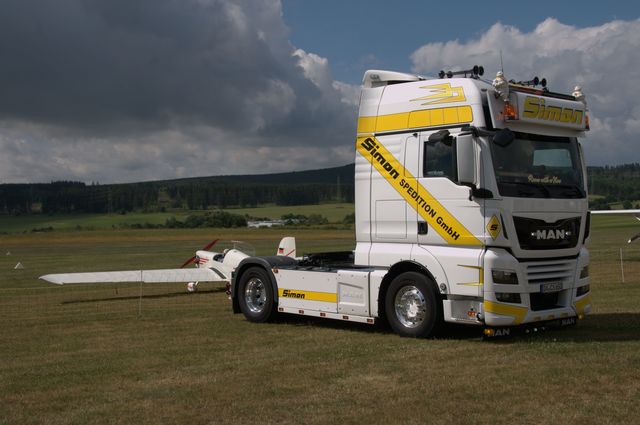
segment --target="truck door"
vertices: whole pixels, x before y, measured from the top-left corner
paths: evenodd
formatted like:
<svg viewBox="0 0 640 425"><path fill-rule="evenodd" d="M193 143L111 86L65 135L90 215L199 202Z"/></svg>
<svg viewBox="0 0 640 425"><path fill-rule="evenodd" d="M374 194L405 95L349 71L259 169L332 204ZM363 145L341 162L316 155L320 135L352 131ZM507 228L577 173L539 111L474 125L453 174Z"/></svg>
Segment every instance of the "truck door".
<svg viewBox="0 0 640 425"><path fill-rule="evenodd" d="M371 203L370 207L372 219L372 242L416 243L415 227L416 223L416 212L405 200L394 184L390 183L391 179L400 181L412 173L406 168L407 162L414 163L417 169L417 163L415 159L418 155L419 148L416 135L398 134L397 135L379 136L376 142L377 151L373 160L378 162L385 161L390 164L399 165L392 170L398 174L391 177L386 173L374 170L371 179ZM378 156L383 149L387 150L383 156Z"/></svg>
<svg viewBox="0 0 640 425"><path fill-rule="evenodd" d="M418 167L416 159L419 151L418 134L403 134L383 135L370 141L370 160L374 167L371 177L370 208L371 214L371 239L372 243L369 255L369 263L381 266L389 266L410 257L412 247L417 241L416 223L417 211L407 202L406 193L402 186L407 179L415 180L411 171L406 168Z"/></svg>
<svg viewBox="0 0 640 425"><path fill-rule="evenodd" d="M440 263L446 272L451 292L456 294L477 296L481 295L482 281L481 257L484 235L484 201L471 197L471 189L468 185L460 184L458 178L457 138L455 134L444 137L431 137L436 132L423 132L420 136L420 169L417 174L417 186L418 197L416 201L418 243L421 249L429 251ZM468 136L459 138L461 142L473 144L466 146L466 152L472 156L471 166L478 163L475 157L477 150L474 139Z"/></svg>

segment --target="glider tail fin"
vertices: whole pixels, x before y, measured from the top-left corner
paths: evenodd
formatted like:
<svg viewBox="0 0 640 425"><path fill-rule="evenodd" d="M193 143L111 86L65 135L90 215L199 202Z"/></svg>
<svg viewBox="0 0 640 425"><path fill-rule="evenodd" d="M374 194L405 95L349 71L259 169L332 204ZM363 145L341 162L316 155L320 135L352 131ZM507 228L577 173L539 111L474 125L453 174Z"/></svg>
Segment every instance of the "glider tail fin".
<svg viewBox="0 0 640 425"><path fill-rule="evenodd" d="M294 237L284 237L280 242L277 251L277 256L285 256L293 258L297 257L296 256L296 243Z"/></svg>

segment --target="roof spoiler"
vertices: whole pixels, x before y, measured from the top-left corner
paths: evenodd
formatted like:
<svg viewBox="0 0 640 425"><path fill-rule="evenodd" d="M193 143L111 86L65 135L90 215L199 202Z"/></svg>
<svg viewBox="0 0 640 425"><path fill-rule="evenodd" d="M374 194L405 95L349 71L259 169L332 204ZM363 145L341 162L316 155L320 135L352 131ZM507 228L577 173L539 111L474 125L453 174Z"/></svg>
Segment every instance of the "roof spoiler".
<svg viewBox="0 0 640 425"><path fill-rule="evenodd" d="M384 86L399 83L418 81L425 80L425 78L417 75L391 71L377 70L369 70L365 72L363 79L363 88L372 88Z"/></svg>

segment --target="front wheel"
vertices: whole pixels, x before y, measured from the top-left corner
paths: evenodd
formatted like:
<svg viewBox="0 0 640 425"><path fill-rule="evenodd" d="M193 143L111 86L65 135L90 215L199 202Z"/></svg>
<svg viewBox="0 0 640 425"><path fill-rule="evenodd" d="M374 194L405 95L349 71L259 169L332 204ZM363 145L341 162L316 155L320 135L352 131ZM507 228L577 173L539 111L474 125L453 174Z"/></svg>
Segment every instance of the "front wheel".
<svg viewBox="0 0 640 425"><path fill-rule="evenodd" d="M271 319L275 311L274 304L274 294L270 279L266 271L260 267L250 267L241 277L238 289L239 305L242 312L248 321L257 322L266 322Z"/></svg>
<svg viewBox="0 0 640 425"><path fill-rule="evenodd" d="M440 299L434 283L424 275L416 272L406 272L397 276L389 286L385 299L385 313L391 327L399 336L412 337L427 337L433 332L441 320L442 314L442 308Z"/></svg>

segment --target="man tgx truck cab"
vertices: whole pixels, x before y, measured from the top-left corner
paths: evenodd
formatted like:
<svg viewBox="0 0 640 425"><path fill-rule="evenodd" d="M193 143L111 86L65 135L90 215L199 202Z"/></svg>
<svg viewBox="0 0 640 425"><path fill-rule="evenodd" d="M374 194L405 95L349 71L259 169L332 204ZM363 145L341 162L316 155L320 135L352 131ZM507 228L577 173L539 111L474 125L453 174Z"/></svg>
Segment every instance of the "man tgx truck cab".
<svg viewBox="0 0 640 425"><path fill-rule="evenodd" d="M356 245L354 252L314 254L300 258L248 257L236 270L232 285L233 309L256 321L268 320L275 311L372 323L384 317L398 334L406 336L428 336L442 321L483 326L487 336L507 333L516 326L570 325L590 311L587 240L589 225L584 158L578 139L589 128L585 98L578 86L572 95L549 92L537 79L521 83L508 82L500 72L493 81L482 80L482 66L469 71L443 73L436 79L388 71L367 71L364 77L358 118L355 173Z"/></svg>

